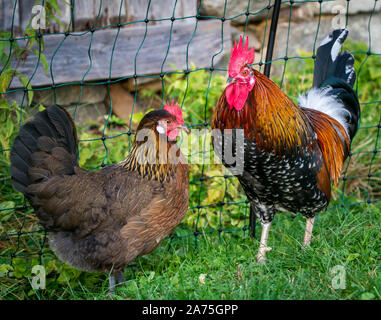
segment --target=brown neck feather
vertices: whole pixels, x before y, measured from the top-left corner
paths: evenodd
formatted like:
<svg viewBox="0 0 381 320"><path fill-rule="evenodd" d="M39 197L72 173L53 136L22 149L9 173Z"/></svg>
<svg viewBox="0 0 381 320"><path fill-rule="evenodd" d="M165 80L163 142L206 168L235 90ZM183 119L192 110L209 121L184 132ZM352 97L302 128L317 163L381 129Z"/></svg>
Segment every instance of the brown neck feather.
<svg viewBox="0 0 381 320"><path fill-rule="evenodd" d="M181 155L180 151L175 141L168 141L166 136L153 133L146 140L138 142L135 140L130 152L122 165L129 170L137 172L144 178L151 180L156 180L161 182L168 181L175 174L176 164L180 161Z"/></svg>
<svg viewBox="0 0 381 320"><path fill-rule="evenodd" d="M268 152L272 152L279 155L301 151L305 146L312 147L312 141L308 138L314 136L310 134L312 130L305 115L301 110L287 95L282 92L278 86L260 72L253 70L256 78L256 82L252 91L250 92L244 108L240 111L235 110L234 108L230 109L226 99L225 91L220 98L215 109L212 124L213 128L226 129L240 128L244 129L246 139L255 141L259 149Z"/></svg>

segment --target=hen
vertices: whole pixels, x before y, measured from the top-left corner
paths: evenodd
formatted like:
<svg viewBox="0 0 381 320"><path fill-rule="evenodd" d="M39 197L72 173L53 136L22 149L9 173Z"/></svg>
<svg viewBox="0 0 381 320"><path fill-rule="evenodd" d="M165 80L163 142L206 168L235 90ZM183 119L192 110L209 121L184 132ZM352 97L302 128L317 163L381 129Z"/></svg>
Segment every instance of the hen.
<svg viewBox="0 0 381 320"><path fill-rule="evenodd" d="M110 293L114 292L115 285L123 280L121 269L139 256L150 253L183 219L187 211L189 194L188 179L188 164L175 143L180 129L185 129L181 109L172 103L165 106L164 110L156 110L145 115L138 126L134 142L130 152L124 161L105 167L98 171L88 171L78 167L78 141L74 123L69 114L61 107L54 105L37 114L34 119L24 125L14 143L11 153L11 171L13 186L27 197L41 223L50 234L49 239L50 247L62 261L80 270L111 272L110 283Z"/></svg>
<svg viewBox="0 0 381 320"><path fill-rule="evenodd" d="M235 138L239 135L237 129L243 129L243 148L233 147L238 156L243 158L243 170L236 174L251 204L251 210L262 224L262 232L257 262L266 262L266 252L272 249L267 246L268 235L275 213L281 211L299 212L307 218L305 234L303 246L310 244L315 214L326 209L331 197L331 182L336 185L344 162L348 155L351 142L357 131L360 115L359 101L353 89L355 80L354 59L351 53L345 51L338 53L349 32L345 29L334 31L324 39L317 51L314 71L313 88L299 98L299 106L294 103L278 86L265 76L251 67L254 59L254 48L248 50L248 40L243 46L242 37L232 50L229 65L229 75L228 84L218 101L213 114L212 127L220 130L231 129ZM223 147L226 136L221 135L213 140L215 150L227 167L231 166L224 159L226 151Z"/></svg>

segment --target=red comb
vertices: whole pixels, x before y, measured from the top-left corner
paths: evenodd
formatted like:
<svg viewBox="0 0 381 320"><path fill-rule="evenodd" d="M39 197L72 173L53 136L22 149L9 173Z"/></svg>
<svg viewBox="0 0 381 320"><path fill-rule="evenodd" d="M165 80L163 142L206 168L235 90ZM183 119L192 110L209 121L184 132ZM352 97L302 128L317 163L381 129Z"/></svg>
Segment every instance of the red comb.
<svg viewBox="0 0 381 320"><path fill-rule="evenodd" d="M239 73L243 65L248 64L252 64L254 60L255 48L253 47L252 49L248 50L249 42L248 37L246 37L246 42L243 47L242 41L243 43L243 38L244 37L240 36L240 40L238 46L236 42L235 43L234 47L231 51L231 55L229 65L229 75L234 76Z"/></svg>
<svg viewBox="0 0 381 320"><path fill-rule="evenodd" d="M163 109L165 110L171 114L176 117L178 123L180 124L184 124L183 115L182 116L182 111L177 103L174 103L173 99L170 105L168 101Z"/></svg>

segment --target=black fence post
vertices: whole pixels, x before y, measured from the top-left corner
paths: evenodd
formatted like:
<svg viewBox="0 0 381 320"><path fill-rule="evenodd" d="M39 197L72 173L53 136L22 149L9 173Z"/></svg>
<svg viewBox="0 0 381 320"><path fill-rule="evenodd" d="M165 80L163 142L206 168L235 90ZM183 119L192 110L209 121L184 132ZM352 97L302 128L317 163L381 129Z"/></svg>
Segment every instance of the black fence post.
<svg viewBox="0 0 381 320"><path fill-rule="evenodd" d="M250 234L252 238L255 238L256 217L255 212L254 213L251 203L250 205L250 211L249 222Z"/></svg>
<svg viewBox="0 0 381 320"><path fill-rule="evenodd" d="M275 0L274 6L271 23L269 36L266 55L266 62L264 71L264 75L268 77L270 77L271 62L272 58L275 40L277 27L281 4L281 0Z"/></svg>

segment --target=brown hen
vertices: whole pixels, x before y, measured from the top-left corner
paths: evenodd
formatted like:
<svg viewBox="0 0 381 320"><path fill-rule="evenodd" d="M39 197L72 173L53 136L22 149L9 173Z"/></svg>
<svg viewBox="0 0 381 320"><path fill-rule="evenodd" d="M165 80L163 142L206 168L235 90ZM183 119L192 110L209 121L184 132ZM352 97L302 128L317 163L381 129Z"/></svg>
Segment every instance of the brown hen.
<svg viewBox="0 0 381 320"><path fill-rule="evenodd" d="M118 282L123 280L121 269L137 257L150 253L180 222L186 214L189 196L188 175L188 166L176 143L176 139L180 129L186 128L178 105L168 105L162 110L153 111L145 115L139 124L132 148L126 159L119 163L107 166L98 171L88 171L78 167L78 141L74 123L69 114L61 107L54 105L37 114L35 118L23 126L14 142L11 154L11 171L13 186L27 197L41 223L50 234L50 246L59 258L66 263L80 270L111 272L110 283L110 291L114 293L115 283L115 275Z"/></svg>

